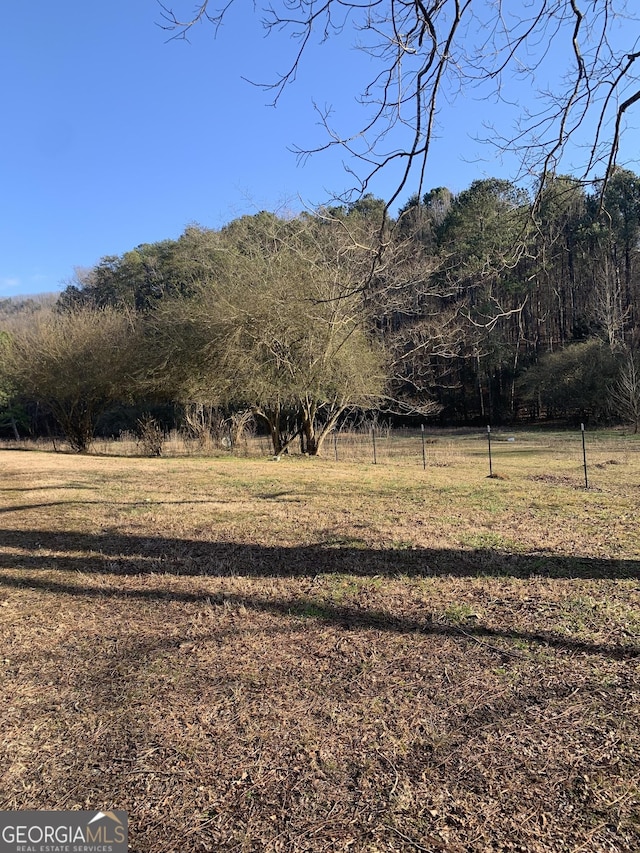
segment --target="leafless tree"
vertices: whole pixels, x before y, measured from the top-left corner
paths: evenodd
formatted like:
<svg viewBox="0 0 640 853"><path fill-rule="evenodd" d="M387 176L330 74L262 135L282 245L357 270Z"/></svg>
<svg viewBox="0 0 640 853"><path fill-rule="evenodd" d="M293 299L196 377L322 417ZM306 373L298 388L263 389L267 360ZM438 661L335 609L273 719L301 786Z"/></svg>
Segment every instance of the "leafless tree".
<svg viewBox="0 0 640 853"><path fill-rule="evenodd" d="M625 333L630 314L631 308L624 300L623 286L620 277L620 271L609 256L605 255L602 260L601 267L596 279L593 295L593 317L601 328L612 351L618 351L624 347Z"/></svg>
<svg viewBox="0 0 640 853"><path fill-rule="evenodd" d="M514 179L535 176L539 187L570 156L575 158L580 147L580 172L584 180L612 175L628 115L640 98L640 14L625 0L523 0L519 4L500 0L304 0L277 0L263 9L263 24L267 31L287 31L296 42L288 69L265 86L277 101L288 84L294 80L312 41L327 41L351 31L354 44L373 59L373 76L358 96L361 111L353 129L334 128L329 111L320 113L329 138L316 151L339 145L348 152L356 190L364 193L380 170L399 170L396 188L387 202L391 206L405 190L424 192L425 169L435 135L440 132L441 110L463 95L495 103L507 115L512 126L479 128L478 135L503 150L515 151L520 156L521 174ZM209 0L200 1L186 14L163 5L161 25L175 38L186 38L197 24L208 21L218 32L233 1L216 8ZM312 152L300 149L301 157Z"/></svg>
<svg viewBox="0 0 640 853"><path fill-rule="evenodd" d="M297 438L308 455L319 455L326 437L345 410L377 400L386 380L383 349L370 333L362 290L358 285L359 264L352 241L338 221L303 217L287 220L265 212L234 221L219 233L220 246L228 252L229 278L209 284L196 298L167 301L148 318L149 382L170 390L179 399L238 412L249 412L268 427L276 456L284 452Z"/></svg>
<svg viewBox="0 0 640 853"><path fill-rule="evenodd" d="M79 452L88 451L100 415L114 402L127 400L132 396L134 385L132 365L135 359L133 321L128 315L108 309L98 311L86 309L68 313L45 315L32 324L26 325L12 334L8 354L8 377L20 391L48 408L61 427L72 449Z"/></svg>
<svg viewBox="0 0 640 853"><path fill-rule="evenodd" d="M612 396L613 403L618 413L624 420L632 423L636 434L640 425L640 360L637 354L629 351L623 365L617 382L613 389Z"/></svg>

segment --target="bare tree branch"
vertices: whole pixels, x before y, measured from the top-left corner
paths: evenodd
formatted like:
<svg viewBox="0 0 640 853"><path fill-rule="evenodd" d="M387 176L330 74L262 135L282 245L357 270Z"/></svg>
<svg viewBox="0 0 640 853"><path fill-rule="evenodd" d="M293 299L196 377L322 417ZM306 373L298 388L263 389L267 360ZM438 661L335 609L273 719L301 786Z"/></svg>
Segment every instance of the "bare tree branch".
<svg viewBox="0 0 640 853"><path fill-rule="evenodd" d="M391 172L398 178L387 204L392 205L407 188L423 193L429 155L442 118L442 105L454 107L460 94L494 101L518 113L515 128L489 128L484 140L520 156L521 170L513 179L534 178L538 187L584 147L580 176L585 179L604 178L603 187L616 166L626 116L640 99L640 77L635 70L640 32L638 13L628 11L626 0L530 0L517 6L500 0L369 0L276 0L263 10L266 31L286 31L296 43L288 69L271 82L260 83L279 100L287 86L294 81L313 40L323 43L350 30L355 45L372 58L374 70L371 80L356 96L360 109L356 124L347 133L334 126L330 109L318 110L328 139L319 145L294 147L300 158L338 146L348 155L347 170L354 180L352 191L365 194L381 171ZM200 1L187 16L161 4L162 28L184 39L197 24L207 22L219 30L233 1L212 12L209 0ZM558 73L558 61L565 63L564 73ZM518 95L518 86L526 88L525 96Z"/></svg>

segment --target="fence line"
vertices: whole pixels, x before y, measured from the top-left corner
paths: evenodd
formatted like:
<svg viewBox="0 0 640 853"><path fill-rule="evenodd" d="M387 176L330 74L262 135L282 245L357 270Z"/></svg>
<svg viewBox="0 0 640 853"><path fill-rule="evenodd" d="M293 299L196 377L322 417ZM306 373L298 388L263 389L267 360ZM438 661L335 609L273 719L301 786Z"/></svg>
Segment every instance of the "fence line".
<svg viewBox="0 0 640 853"><path fill-rule="evenodd" d="M539 471L540 463L535 459L536 451L552 450L562 456L562 465L585 489L589 487L586 449L588 445L589 466L595 468L622 463L626 454L640 451L640 436L611 431L593 432L577 431L547 432L543 430L517 431L479 429L440 430L423 427L417 428L368 427L358 430L339 430L328 436L323 449L322 460L329 463L348 464L402 465L415 467L417 476L427 476L430 468L452 467L468 464L470 457L477 461L479 471L488 471L496 479L520 472L542 477L558 476ZM273 452L269 437L264 435L250 435L243 438L235 448L218 446L212 441L206 445L177 431L173 431L165 436L161 455L167 457L237 456L257 458L272 458ZM124 433L117 439L95 439L90 452L98 455L145 456L144 450L135 433ZM61 439L20 440L7 439L0 442L0 449L36 449L61 452L69 449ZM299 446L294 442L289 451L290 457L300 456Z"/></svg>

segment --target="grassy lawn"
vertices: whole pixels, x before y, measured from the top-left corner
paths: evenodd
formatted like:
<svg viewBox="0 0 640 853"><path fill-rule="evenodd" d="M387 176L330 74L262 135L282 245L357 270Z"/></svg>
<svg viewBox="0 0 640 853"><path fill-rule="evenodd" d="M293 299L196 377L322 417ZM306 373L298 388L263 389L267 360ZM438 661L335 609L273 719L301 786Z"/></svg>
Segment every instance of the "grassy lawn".
<svg viewBox="0 0 640 853"><path fill-rule="evenodd" d="M379 462L326 459L184 458L147 459L0 450L0 809L125 809L129 813L131 849L137 853L221 851L401 851L587 853L640 851L640 439L589 434L589 490L584 489L580 436L525 433L496 436L491 480L483 437L458 435L430 439L425 470L416 440L407 448L378 446Z"/></svg>

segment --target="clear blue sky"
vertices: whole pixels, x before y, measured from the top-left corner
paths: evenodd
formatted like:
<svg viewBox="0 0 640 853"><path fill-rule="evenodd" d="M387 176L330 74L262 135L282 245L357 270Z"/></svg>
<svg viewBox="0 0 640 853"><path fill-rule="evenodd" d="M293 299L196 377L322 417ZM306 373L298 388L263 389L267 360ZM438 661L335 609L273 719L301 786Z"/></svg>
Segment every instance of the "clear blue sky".
<svg viewBox="0 0 640 853"><path fill-rule="evenodd" d="M338 117L347 118L354 107L358 75L371 76L361 54L342 44L313 46L294 85L288 88L276 108L269 106L269 95L241 78L268 81L285 68L296 44L284 34L265 38L258 16L252 16L250 3L237 8L216 41L211 27L199 27L189 43L173 41L157 26L161 11L155 0L111 0L105 3L69 0L62 3L4 3L0 25L0 63L2 132L0 138L0 298L62 289L76 267L93 266L103 255L120 254L141 243L177 237L190 222L214 228L245 212L319 204L350 186L338 152L316 155L301 166L288 148L294 144L311 147L326 141L313 109L313 100L335 105ZM492 157L471 140L487 111L487 103L465 101L447 118L445 138L435 148L426 187L445 185L458 192L479 177L508 174L508 166L495 161L473 162L477 156ZM392 190L393 175L371 188L383 198ZM176 2L176 8L191 10L192 2Z"/></svg>

